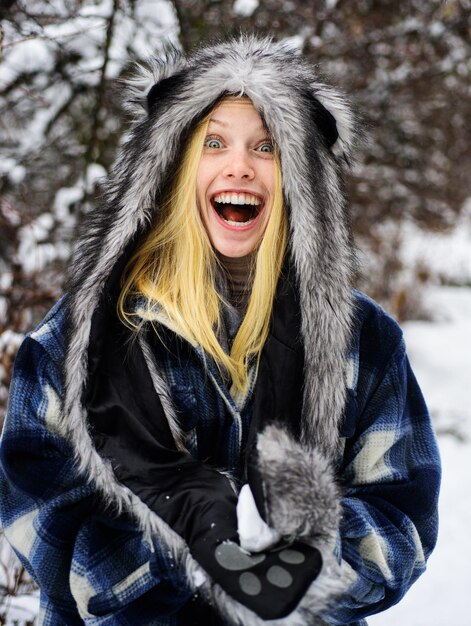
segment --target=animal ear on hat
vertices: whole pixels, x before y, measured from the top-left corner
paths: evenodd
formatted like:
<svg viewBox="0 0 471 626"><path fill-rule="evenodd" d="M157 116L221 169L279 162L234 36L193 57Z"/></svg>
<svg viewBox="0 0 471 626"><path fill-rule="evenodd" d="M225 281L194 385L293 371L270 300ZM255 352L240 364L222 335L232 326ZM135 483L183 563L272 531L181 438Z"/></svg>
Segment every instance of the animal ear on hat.
<svg viewBox="0 0 471 626"><path fill-rule="evenodd" d="M186 72L182 71L162 79L153 85L147 94L147 107L148 113L152 112L158 104L162 104L171 99L173 94L178 93L184 83Z"/></svg>
<svg viewBox="0 0 471 626"><path fill-rule="evenodd" d="M310 112L312 120L324 139L326 147L330 148L337 142L339 135L336 119L332 113L316 98L311 95L310 98Z"/></svg>

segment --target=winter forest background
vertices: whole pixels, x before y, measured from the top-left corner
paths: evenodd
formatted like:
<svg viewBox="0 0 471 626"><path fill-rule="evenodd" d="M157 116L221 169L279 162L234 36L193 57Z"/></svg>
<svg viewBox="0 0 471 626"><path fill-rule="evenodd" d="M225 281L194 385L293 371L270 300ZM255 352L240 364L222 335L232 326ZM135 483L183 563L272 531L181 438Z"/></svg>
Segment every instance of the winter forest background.
<svg viewBox="0 0 471 626"><path fill-rule="evenodd" d="M441 537L426 574L398 606L370 620L373 626L471 626L467 597L471 576L464 555L471 555L471 487L471 410L468 395L471 377L471 0L114 0L2 0L0 7L0 146L0 429L4 412L14 356L25 333L35 325L63 291L66 267L78 225L100 195L100 181L109 169L121 136L129 123L121 108L116 81L129 75L132 62L145 59L169 42L185 50L206 39L248 30L285 39L322 67L322 72L347 93L364 122L368 139L349 175L354 228L363 270L357 285L384 305L403 325L413 365L430 407L438 435L444 466ZM38 607L37 590L0 536L0 624L35 624Z"/></svg>

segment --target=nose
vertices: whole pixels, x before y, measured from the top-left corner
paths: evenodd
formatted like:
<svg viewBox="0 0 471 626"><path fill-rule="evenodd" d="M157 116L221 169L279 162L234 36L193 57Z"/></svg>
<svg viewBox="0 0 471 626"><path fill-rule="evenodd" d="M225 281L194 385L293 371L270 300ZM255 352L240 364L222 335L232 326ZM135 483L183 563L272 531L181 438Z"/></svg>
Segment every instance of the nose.
<svg viewBox="0 0 471 626"><path fill-rule="evenodd" d="M228 159L223 171L224 177L231 179L240 179L251 180L255 177L255 172L251 162L250 156L247 151L243 149L235 150L228 154Z"/></svg>

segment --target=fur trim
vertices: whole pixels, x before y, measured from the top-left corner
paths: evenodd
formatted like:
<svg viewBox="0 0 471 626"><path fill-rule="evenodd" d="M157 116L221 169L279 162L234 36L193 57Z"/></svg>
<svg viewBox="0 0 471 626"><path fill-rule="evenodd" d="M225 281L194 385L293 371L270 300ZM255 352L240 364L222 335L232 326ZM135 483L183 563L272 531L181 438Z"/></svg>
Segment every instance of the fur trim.
<svg viewBox="0 0 471 626"><path fill-rule="evenodd" d="M155 391L159 397L177 449L181 451L188 452L183 442L184 438L173 404L168 386L156 367L155 362L153 358L151 349L141 333L139 336L139 341L143 355L147 365Z"/></svg>
<svg viewBox="0 0 471 626"><path fill-rule="evenodd" d="M263 489L266 500L267 523L284 536L310 538L317 537L332 538L336 536L339 527L341 514L340 499L340 492L336 484L331 462L318 450L306 447L296 442L284 431L274 426L269 426L259 435L257 440L258 464L263 483Z"/></svg>

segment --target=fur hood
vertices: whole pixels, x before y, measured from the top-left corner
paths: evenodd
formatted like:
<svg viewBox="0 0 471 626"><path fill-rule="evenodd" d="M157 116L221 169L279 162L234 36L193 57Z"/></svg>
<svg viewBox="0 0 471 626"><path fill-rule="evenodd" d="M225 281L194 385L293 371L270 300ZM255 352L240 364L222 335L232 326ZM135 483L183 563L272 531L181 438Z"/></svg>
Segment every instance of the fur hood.
<svg viewBox="0 0 471 626"><path fill-rule="evenodd" d="M144 234L159 211L160 198L174 172L184 144L193 126L226 94L245 95L250 98L266 124L280 151L285 203L289 213L289 261L294 270L300 314L299 331L304 353L303 409L298 443L271 427L261 433L257 444L261 470L269 481L278 460L288 451L299 472L311 472L319 500L327 500L325 520L280 522L293 531L302 527L304 536L316 534L322 523L327 523L331 541L341 513L332 468L339 444L339 428L346 401L348 354L354 317L352 287L355 259L342 174L343 166L351 160L357 138L355 119L343 95L323 82L309 64L287 47L269 40L246 36L199 50L190 58L171 50L164 59L153 59L126 85L126 105L135 118L106 184L105 203L87 220L72 267L68 300L68 331L64 378L64 427L75 447L80 467L113 504L134 514L147 532L157 532L191 574L199 568L188 552L183 541L130 490L117 481L110 464L100 458L92 443L82 400L87 381L89 346L93 320L108 281L121 270L137 239ZM150 371L169 423L173 420L172 404L158 371ZM232 602L217 585L200 587L218 607ZM318 608L337 587L324 571L324 583L316 586ZM259 624L253 614L234 602L230 612L240 624ZM307 624L301 614L293 613L289 624ZM315 472L325 477L324 483L316 479Z"/></svg>
<svg viewBox="0 0 471 626"><path fill-rule="evenodd" d="M251 37L242 37L237 40L202 49L189 59L173 50L164 59L154 58L126 86L125 102L136 118L105 185L106 202L88 220L80 240L70 274L70 328L68 358L65 371L66 395L66 412L76 415L80 412L79 402L87 365L88 330L101 293L119 258L126 254L136 237L146 230L159 209L158 198L172 173L190 129L224 94L245 94L250 98L266 123L279 148L282 167L284 196L290 217L290 252L298 281L302 316L301 328L306 360L306 381L304 393L305 419L302 426L304 442L318 445L330 456L336 449L338 424L345 402L345 369L352 319L352 287L355 259L342 172L343 164L352 158L358 135L355 130L355 119L344 96L320 80L311 66L285 45ZM330 147L325 130L325 114L332 116L338 137Z"/></svg>

